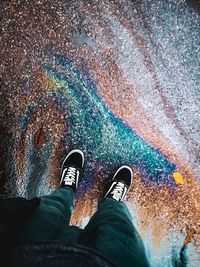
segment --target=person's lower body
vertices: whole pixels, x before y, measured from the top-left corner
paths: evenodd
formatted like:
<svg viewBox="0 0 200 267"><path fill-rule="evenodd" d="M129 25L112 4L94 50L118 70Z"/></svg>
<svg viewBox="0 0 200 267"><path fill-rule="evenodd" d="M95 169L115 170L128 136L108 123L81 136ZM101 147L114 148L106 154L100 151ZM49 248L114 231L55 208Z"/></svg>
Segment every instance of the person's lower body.
<svg viewBox="0 0 200 267"><path fill-rule="evenodd" d="M80 244L91 247L97 250L103 255L111 260L117 264L121 267L146 267L150 266L145 253L145 249L141 238L139 234L135 228L132 222L132 218L126 206L123 202L119 202L111 198L106 197L100 201L99 206L97 212L93 216L81 235L80 240Z"/></svg>
<svg viewBox="0 0 200 267"><path fill-rule="evenodd" d="M139 234L133 225L131 216L125 204L108 197L102 199L99 204L97 212L93 216L83 231L77 227L69 227L70 218L73 210L74 200L74 193L71 189L65 188L59 188L49 195L41 197L41 201L40 205L30 221L25 226L21 235L21 242L26 243L32 242L53 241L61 241L65 243L79 244L91 247L99 252L104 256L110 259L121 267L133 266L140 267L149 266L147 260L143 243Z"/></svg>
<svg viewBox="0 0 200 267"><path fill-rule="evenodd" d="M79 177L82 171L84 163L84 156L81 150L73 150L68 154L63 163L62 168L62 172L60 186L62 186L50 195L41 197L41 202L39 207L30 221L26 225L23 230L21 237L22 242L39 241L60 241L68 243L79 244L93 248L112 261L121 267L148 267L149 263L146 257L144 245L137 231L133 225L131 216L126 206L122 201L127 192L132 180L132 172L129 166L123 166L119 168L113 177L111 185L104 198L100 201L98 209L83 231L77 227L70 227L69 225L71 214L73 209L74 195L78 185Z"/></svg>

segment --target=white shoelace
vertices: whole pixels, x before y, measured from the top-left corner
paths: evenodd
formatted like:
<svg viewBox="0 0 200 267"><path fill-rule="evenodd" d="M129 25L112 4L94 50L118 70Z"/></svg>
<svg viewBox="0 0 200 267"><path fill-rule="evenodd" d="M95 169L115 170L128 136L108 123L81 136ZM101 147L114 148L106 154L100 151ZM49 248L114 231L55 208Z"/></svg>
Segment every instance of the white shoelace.
<svg viewBox="0 0 200 267"><path fill-rule="evenodd" d="M67 171L65 175L65 169L63 173L64 175L63 182L64 180L65 185L71 185L76 184L76 168L72 167L69 167L66 169Z"/></svg>
<svg viewBox="0 0 200 267"><path fill-rule="evenodd" d="M115 187L111 192L112 196L113 195L112 197L118 201L122 199L123 199L124 195L126 194L127 188L126 188L124 183L118 182L117 183Z"/></svg>

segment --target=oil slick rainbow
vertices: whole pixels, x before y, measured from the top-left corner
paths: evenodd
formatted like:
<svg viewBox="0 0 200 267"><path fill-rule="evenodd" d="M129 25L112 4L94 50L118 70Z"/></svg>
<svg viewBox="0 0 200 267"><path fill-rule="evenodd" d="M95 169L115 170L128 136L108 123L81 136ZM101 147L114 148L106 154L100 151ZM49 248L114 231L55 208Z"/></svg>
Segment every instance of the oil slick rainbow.
<svg viewBox="0 0 200 267"><path fill-rule="evenodd" d="M24 106L21 109L18 121L22 130L19 142L23 148L24 142L24 138L33 113L38 109L42 109L46 102L50 101L56 110L61 114L66 125L66 129L63 133L62 140L63 145L67 144L72 147L78 147L89 153L89 162L106 163L108 168L126 163L139 171L144 180L152 184L164 184L174 188L179 184L183 184L183 179L180 173L177 171L175 163L171 161L157 148L152 147L147 140L143 140L136 132L114 114L104 102L98 94L98 90L88 70L83 64L77 67L69 60L56 52L52 57L52 62L37 66L37 71L39 75L37 94L33 101ZM32 88L30 86L27 90L31 93Z"/></svg>

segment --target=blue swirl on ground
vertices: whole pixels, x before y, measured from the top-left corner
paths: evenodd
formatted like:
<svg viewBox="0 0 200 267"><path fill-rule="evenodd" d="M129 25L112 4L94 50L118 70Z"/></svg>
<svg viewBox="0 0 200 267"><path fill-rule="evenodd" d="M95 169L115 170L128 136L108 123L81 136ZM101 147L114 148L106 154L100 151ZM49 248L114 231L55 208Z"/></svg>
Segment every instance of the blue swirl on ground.
<svg viewBox="0 0 200 267"><path fill-rule="evenodd" d="M135 133L136 132L112 112L106 104L98 94L97 88L88 70L84 67L80 69L74 66L72 61L68 60L58 53L55 53L52 64L44 64L40 66L43 73L49 77L52 81L52 88L48 88L48 92L51 92L50 97L54 104L63 114L64 106L67 111L65 118L68 129L63 138L63 142L69 143L71 147L79 147L88 153L91 161L96 161L100 164L106 163L107 168L123 164L130 165L138 170L141 174L144 180L154 184L167 184L174 187L175 183L172 175L176 168L175 164L170 161L160 150L153 147ZM21 126L25 130L29 120L30 114L36 109L39 102L41 107L43 97L39 94L37 103L31 104L19 119Z"/></svg>

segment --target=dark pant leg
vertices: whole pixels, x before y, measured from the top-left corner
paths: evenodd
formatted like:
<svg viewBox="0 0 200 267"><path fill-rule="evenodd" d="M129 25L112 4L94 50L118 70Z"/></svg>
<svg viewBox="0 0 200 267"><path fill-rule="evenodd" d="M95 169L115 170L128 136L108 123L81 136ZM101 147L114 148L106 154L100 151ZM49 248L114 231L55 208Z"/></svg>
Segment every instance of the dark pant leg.
<svg viewBox="0 0 200 267"><path fill-rule="evenodd" d="M29 222L25 225L23 230L21 234L21 241L24 242L32 241L53 240L59 240L63 238L66 232L67 226L69 225L71 214L73 210L74 194L71 189L64 188L60 188L56 190L51 194L46 196L42 196L40 204L38 208Z"/></svg>
<svg viewBox="0 0 200 267"><path fill-rule="evenodd" d="M123 202L118 202L110 198L104 198L99 204L98 210L91 219L84 231L81 237L80 242L85 245L89 246L99 251L105 256L117 264L121 267L146 267L150 266L147 259L144 246L141 238L139 234L133 225L131 216L126 206Z"/></svg>

